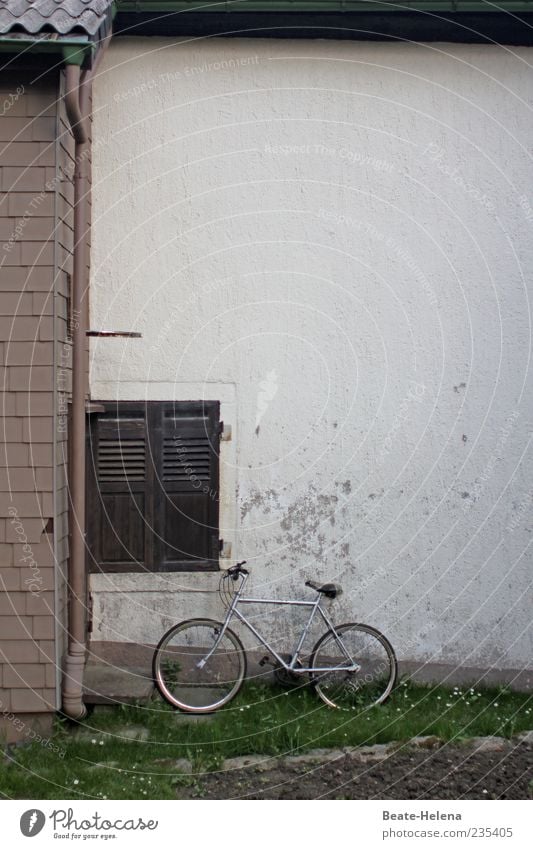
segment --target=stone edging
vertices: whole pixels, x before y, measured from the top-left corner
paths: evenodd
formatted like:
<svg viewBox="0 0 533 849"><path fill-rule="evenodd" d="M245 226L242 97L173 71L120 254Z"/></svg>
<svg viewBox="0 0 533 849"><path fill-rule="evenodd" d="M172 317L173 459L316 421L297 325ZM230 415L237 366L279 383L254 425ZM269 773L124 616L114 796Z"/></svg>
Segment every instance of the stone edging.
<svg viewBox="0 0 533 849"><path fill-rule="evenodd" d="M334 749L315 749L300 755L288 756L274 756L252 755L226 759L216 771L223 771L249 769L261 772L281 767L311 766L334 762L340 759L347 758L357 763L364 764L376 763L385 760L400 749L408 751L419 750L437 750L447 745L463 746L476 752L501 752L509 750L518 744L533 745L533 731L525 731L512 738L506 738L494 736L469 738L458 741L446 741L434 735L416 737L404 742L397 741L369 746L349 747ZM184 758L173 762L174 767L183 774L191 774L193 770L192 763Z"/></svg>

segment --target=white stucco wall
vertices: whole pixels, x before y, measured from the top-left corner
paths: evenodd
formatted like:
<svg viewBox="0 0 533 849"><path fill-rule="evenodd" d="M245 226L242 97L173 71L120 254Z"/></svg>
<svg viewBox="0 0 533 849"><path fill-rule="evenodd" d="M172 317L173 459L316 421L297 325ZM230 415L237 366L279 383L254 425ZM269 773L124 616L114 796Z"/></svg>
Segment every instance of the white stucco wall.
<svg viewBox="0 0 533 849"><path fill-rule="evenodd" d="M164 39L119 39L112 43L95 86L91 327L141 330L143 340L91 342L91 391L94 399L220 398L234 438L222 448L222 536L233 541L233 554L250 562L257 592L298 593L306 576L335 580L346 588L335 616L370 621L390 636L401 659L512 669L531 667L531 454L530 287L533 268L532 50L471 46L215 40L178 45ZM95 600L95 640L155 640L170 621L217 608L215 597L195 591L214 588L213 576L109 576L92 577ZM279 622L269 613L264 626L279 635Z"/></svg>

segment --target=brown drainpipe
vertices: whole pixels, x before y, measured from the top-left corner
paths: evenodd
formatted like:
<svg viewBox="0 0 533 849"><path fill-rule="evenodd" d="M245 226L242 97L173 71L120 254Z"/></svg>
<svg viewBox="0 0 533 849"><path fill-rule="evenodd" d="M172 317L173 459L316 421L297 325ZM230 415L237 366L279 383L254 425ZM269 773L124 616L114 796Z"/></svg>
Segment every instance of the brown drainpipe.
<svg viewBox="0 0 533 849"><path fill-rule="evenodd" d="M90 97L93 77L111 38L110 32L105 39L91 70L82 73L79 64L66 64L65 108L75 141L74 202L74 239L72 297L72 308L75 319L72 329L72 407L70 441L70 509L69 513L70 545L68 577L68 648L64 664L62 692L62 708L65 715L77 720L82 719L88 714L83 699L83 678L86 650L85 612L86 576L85 559L86 537L85 508L85 449L86 349L88 318L88 292L86 247L88 223L88 195L87 164L89 145L88 121Z"/></svg>

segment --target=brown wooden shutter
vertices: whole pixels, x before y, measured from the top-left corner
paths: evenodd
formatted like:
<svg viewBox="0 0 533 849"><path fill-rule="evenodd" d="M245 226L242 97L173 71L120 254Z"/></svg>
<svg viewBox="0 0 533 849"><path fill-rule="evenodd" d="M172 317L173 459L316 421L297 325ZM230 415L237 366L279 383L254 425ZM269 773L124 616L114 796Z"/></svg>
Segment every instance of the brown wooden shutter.
<svg viewBox="0 0 533 849"><path fill-rule="evenodd" d="M177 404L167 404L161 411L161 419L158 425L159 452L154 497L154 506L160 532L155 544L157 568L163 571L218 568L219 524L219 402L181 402Z"/></svg>
<svg viewBox="0 0 533 849"><path fill-rule="evenodd" d="M88 445L88 488L87 509L89 568L93 571L191 571L217 569L219 552L219 402L132 402L104 403L105 412L92 414Z"/></svg>
<svg viewBox="0 0 533 849"><path fill-rule="evenodd" d="M153 548L150 501L150 488L151 480L145 409L142 405L109 405L108 411L91 416L91 425L89 429L87 519L91 569L98 571L136 571L153 568Z"/></svg>

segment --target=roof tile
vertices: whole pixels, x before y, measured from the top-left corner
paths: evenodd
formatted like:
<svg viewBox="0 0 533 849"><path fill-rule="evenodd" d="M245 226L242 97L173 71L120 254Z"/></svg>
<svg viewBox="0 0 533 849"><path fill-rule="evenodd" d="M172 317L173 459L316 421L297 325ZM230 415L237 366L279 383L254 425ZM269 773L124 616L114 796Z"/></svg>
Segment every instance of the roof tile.
<svg viewBox="0 0 533 849"><path fill-rule="evenodd" d="M74 31L84 33L88 35L95 35L104 21L112 0L0 0L0 34L6 34L12 31L21 31L34 35L38 33L53 31L61 35L65 35Z"/></svg>

